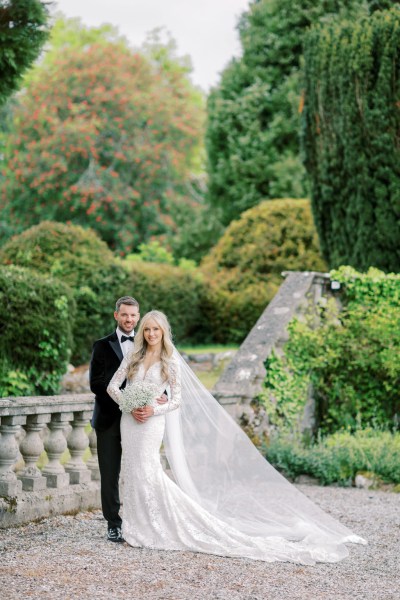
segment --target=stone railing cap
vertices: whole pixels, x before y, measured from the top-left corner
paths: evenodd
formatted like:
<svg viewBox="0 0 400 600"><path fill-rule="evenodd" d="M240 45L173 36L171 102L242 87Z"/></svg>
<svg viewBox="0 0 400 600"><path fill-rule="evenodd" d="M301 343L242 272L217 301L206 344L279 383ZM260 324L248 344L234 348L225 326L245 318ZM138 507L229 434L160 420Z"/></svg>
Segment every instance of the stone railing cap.
<svg viewBox="0 0 400 600"><path fill-rule="evenodd" d="M91 392L84 394L77 394L50 396L24 397L9 397L0 399L0 417L4 416L20 414L35 414L76 411L83 410L90 410L93 406L94 396Z"/></svg>

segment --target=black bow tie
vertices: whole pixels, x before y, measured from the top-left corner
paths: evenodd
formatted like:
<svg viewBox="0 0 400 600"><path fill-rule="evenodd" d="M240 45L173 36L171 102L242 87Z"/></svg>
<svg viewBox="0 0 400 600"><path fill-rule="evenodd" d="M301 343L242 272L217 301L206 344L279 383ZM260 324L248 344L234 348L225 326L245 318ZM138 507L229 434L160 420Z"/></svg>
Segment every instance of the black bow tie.
<svg viewBox="0 0 400 600"><path fill-rule="evenodd" d="M128 340L132 341L132 342L134 341L134 337L133 336L129 336L121 335L121 343L123 343Z"/></svg>

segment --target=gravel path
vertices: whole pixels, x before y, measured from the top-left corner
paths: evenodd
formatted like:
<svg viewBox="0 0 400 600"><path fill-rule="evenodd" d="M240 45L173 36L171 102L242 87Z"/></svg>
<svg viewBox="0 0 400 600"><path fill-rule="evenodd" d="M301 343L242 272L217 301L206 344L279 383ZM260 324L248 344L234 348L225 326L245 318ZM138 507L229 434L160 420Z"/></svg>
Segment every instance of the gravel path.
<svg viewBox="0 0 400 600"><path fill-rule="evenodd" d="M0 596L12 600L30 598L59 600L128 599L143 600L338 600L398 600L400 596L400 494L334 487L298 486L302 491L325 510L369 541L369 546L350 546L350 557L334 565L321 564L311 567L282 563L265 563L243 559L230 559L186 552L171 552L134 549L126 545L113 544L105 540L105 523L99 511L71 516L58 516L22 527L0 531Z"/></svg>

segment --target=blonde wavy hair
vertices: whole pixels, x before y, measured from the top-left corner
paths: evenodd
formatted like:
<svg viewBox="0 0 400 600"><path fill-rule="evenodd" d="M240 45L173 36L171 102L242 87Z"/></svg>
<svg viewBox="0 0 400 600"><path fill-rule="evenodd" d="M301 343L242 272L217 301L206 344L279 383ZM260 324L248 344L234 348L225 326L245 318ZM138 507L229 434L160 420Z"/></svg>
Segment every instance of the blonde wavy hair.
<svg viewBox="0 0 400 600"><path fill-rule="evenodd" d="M134 346L129 365L127 375L130 380L135 375L144 359L148 346L144 336L144 330L150 320L154 320L160 328L162 332L161 353L160 357L161 365L161 372L165 380L168 380L169 374L169 362L173 352L174 347L172 341L172 337L170 325L165 314L160 311L152 310L144 315L142 319L138 330L134 338Z"/></svg>

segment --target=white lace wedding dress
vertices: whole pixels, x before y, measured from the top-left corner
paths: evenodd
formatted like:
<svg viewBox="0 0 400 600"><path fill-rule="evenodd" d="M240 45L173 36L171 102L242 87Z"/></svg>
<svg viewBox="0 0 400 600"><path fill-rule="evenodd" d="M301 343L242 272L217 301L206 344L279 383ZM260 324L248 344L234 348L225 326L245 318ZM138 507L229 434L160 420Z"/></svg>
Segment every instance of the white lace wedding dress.
<svg viewBox="0 0 400 600"><path fill-rule="evenodd" d="M181 361L175 356L171 359L168 381L163 380L161 373L161 363L154 363L146 373L142 364L134 378L156 384L161 396L168 385L171 391L168 403L154 406L154 415L144 423L138 423L130 414L122 413L121 432L123 456L123 536L130 546L169 550L192 551L230 557L245 557L269 562L284 561L306 564L313 564L318 561L335 562L345 557L348 552L344 545L324 539L322 545L319 539L317 543L310 543L310 536L319 528L299 518L296 522L299 530L291 532L287 524L292 521L285 519L285 509L282 505L282 533L275 521L267 522L267 528L260 526L259 531L249 534L236 528L228 511L225 519L210 512L184 491L164 472L160 460L160 448L163 441L167 413L179 409L181 402ZM126 378L129 358L125 358L109 385L108 392L118 404L121 398L120 387ZM342 538L349 534L347 541L365 542L338 524L343 529ZM251 505L251 490L247 490L249 510L255 512ZM257 521L257 515L251 514L252 522ZM217 486L215 492L218 496Z"/></svg>

